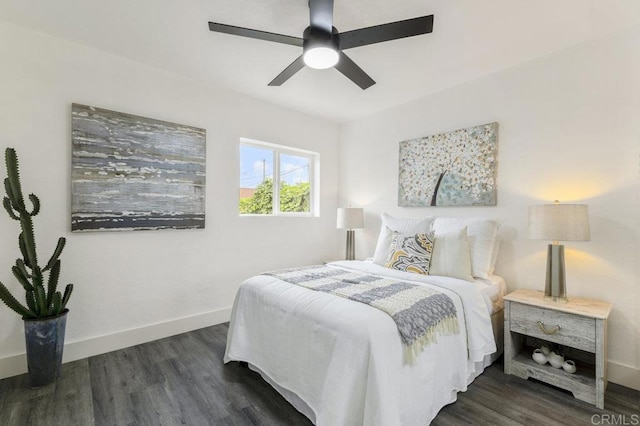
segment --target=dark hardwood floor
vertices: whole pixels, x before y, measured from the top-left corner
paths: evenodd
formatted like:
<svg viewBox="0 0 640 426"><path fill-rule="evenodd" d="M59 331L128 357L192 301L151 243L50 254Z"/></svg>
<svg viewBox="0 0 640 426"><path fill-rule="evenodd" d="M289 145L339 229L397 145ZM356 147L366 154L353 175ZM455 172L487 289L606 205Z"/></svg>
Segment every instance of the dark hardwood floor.
<svg viewBox="0 0 640 426"><path fill-rule="evenodd" d="M14 426L43 425L266 425L310 425L309 421L292 407L257 374L236 362L226 365L222 364L228 323L199 330L63 365L63 377L54 384L38 389L28 389L26 375L0 380L0 425ZM605 401L606 410L601 410L575 399L568 393L535 381L528 381L502 374L502 364L498 362L490 367L463 393L459 393L457 402L443 408L432 424L437 425L584 425L601 424L636 425L640 423L640 392L609 383Z"/></svg>

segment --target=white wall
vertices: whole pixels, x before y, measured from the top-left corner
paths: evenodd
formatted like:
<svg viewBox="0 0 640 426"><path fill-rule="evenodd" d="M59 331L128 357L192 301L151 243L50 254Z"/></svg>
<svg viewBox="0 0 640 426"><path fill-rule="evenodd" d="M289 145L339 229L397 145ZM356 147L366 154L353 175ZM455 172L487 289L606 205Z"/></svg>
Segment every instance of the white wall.
<svg viewBox="0 0 640 426"><path fill-rule="evenodd" d="M601 298L614 304L609 324L609 373L612 381L640 389L640 252L639 248L640 214L639 196L640 106L640 27L571 48L368 117L341 126L340 203L366 208L366 230L357 232L358 253L361 258L373 253L380 224L379 213L386 211L403 216L482 216L499 218L507 231L496 270L505 277L510 290L521 288L544 289L546 242L528 240L526 234L528 205L554 201L588 203L590 210L592 242L566 243L568 295ZM459 208L397 208L398 142L405 140L493 121L499 122L498 206L494 207Z"/></svg>
<svg viewBox="0 0 640 426"><path fill-rule="evenodd" d="M37 193L42 202L42 212L34 219L40 256L48 258L59 236L67 237L67 247L62 257L62 281L76 283L75 291L70 303L65 361L228 320L237 287L248 276L267 269L320 262L335 257L339 232L334 228L337 194L338 126L227 91L206 88L157 69L6 23L0 23L0 146L17 148L25 191ZM206 230L70 233L71 106L73 102L205 128L207 132ZM238 144L240 136L319 152L321 157L320 218L238 217ZM3 306L0 310L0 378L26 371L22 320ZM0 280L23 297L20 287L11 275L10 268L18 255L18 225L0 212Z"/></svg>

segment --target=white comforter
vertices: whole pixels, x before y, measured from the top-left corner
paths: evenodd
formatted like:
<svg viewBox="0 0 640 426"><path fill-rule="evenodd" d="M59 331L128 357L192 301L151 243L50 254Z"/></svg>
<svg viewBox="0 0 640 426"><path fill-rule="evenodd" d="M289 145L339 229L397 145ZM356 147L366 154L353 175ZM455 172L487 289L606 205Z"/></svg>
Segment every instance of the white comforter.
<svg viewBox="0 0 640 426"><path fill-rule="evenodd" d="M385 313L370 306L322 292L311 290L267 276L254 276L240 286L233 308L224 361L246 361L297 408L318 425L424 425L429 423L443 406L456 400L456 392L466 390L467 385L482 371L485 356L496 351L489 314L481 290L481 284L446 277L424 276L391 270L368 262L332 262L335 267L358 270L369 274L390 276L400 279L434 286L450 296L457 309L460 331L458 335L440 336L437 343L426 347L412 366L403 360L403 347L394 321Z"/></svg>

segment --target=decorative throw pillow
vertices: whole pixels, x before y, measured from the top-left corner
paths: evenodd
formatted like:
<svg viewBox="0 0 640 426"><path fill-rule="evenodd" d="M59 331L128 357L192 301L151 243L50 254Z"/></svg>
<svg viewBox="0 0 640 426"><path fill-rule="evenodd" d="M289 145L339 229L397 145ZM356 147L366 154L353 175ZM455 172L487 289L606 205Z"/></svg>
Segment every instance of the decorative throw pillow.
<svg viewBox="0 0 640 426"><path fill-rule="evenodd" d="M402 234L394 231L387 259L385 263L385 267L398 270L403 271L427 275L429 271L430 260L434 245L434 232L411 234Z"/></svg>
<svg viewBox="0 0 640 426"><path fill-rule="evenodd" d="M471 262L469 244L467 236L467 227L461 229L442 234L436 233L433 252L431 257L431 261L429 274L452 277L469 281L474 281L471 272Z"/></svg>
<svg viewBox="0 0 640 426"><path fill-rule="evenodd" d="M426 233L430 231L434 217L418 218L396 217L390 215L382 212L381 217L382 223L373 259L374 263L384 266L389 253L389 249L392 239L393 232L405 234L409 234Z"/></svg>
<svg viewBox="0 0 640 426"><path fill-rule="evenodd" d="M466 227L470 251L472 274L474 277L487 278L492 274L497 256L499 244L497 243L498 227L498 221L481 218L455 218L437 217L433 224L433 228L438 235L461 229Z"/></svg>

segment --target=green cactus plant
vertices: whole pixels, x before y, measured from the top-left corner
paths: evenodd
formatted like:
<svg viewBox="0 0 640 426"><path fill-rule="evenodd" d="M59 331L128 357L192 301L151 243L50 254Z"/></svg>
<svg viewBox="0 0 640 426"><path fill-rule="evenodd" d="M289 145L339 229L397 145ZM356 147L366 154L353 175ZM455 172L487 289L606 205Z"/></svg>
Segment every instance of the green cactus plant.
<svg viewBox="0 0 640 426"><path fill-rule="evenodd" d="M17 259L12 269L13 275L26 291L26 306L15 298L4 284L0 281L0 299L11 309L26 319L30 319L54 317L61 314L65 309L73 290L73 284L67 284L63 295L57 288L60 274L61 262L59 258L64 248L66 241L64 237L60 237L54 252L44 267L39 266L36 249L36 245L32 218L40 212L40 203L38 197L33 194L27 196L33 207L30 211L26 206L21 186L17 154L13 148L7 148L5 152L5 158L7 173L4 183L6 194L3 200L4 207L11 218L20 222L21 232L18 239L19 247L22 257ZM47 285L45 290L45 275L48 271Z"/></svg>

